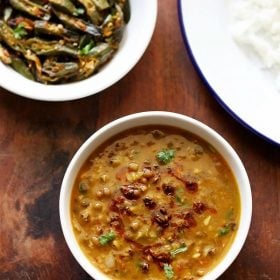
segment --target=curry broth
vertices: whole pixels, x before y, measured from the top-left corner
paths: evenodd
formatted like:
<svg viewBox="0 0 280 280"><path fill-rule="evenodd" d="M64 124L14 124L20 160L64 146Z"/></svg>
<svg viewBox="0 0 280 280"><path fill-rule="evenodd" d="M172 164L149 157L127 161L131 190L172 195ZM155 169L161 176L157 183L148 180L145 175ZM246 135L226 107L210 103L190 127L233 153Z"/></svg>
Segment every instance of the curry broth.
<svg viewBox="0 0 280 280"><path fill-rule="evenodd" d="M74 231L79 244L89 260L112 279L140 280L171 279L183 280L200 278L215 266L227 251L235 236L240 214L240 198L235 179L229 167L219 153L206 142L194 135L173 127L161 126L147 126L129 130L112 138L98 148L85 163L78 174L72 193L71 206L71 215Z"/></svg>

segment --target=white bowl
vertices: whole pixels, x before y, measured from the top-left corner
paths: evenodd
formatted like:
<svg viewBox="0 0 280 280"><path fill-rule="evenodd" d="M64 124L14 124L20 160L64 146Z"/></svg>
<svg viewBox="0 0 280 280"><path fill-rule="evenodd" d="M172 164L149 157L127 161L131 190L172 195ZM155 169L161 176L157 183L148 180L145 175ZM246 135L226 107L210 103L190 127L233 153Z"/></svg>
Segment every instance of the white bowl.
<svg viewBox="0 0 280 280"><path fill-rule="evenodd" d="M85 161L98 146L113 136L125 130L139 126L148 125L166 125L180 128L195 134L209 143L222 155L230 167L236 179L239 188L241 203L241 212L239 226L234 240L230 248L224 257L216 267L203 277L203 280L213 280L218 278L232 263L239 253L244 243L248 233L250 225L252 212L252 199L250 185L246 171L239 157L230 145L222 137L209 127L198 121L183 115L167 112L144 112L123 117L108 124L96 132L82 145L73 158L68 167L62 183L59 205L61 225L67 243L73 255L86 272L92 277L97 280L106 280L110 279L91 263L81 250L74 234L70 217L70 203L72 190L76 176Z"/></svg>
<svg viewBox="0 0 280 280"><path fill-rule="evenodd" d="M0 71L1 75L0 82L0 86L16 94L32 99L48 101L62 101L78 99L94 94L103 90L114 84L127 74L135 65L143 55L151 39L155 26L157 15L157 0L130 0L131 12L131 17L129 22L125 28L124 36L121 42L119 49L115 54L112 60L105 65L98 73L82 81L59 85L46 85L36 82L27 79L9 67L0 62Z"/></svg>

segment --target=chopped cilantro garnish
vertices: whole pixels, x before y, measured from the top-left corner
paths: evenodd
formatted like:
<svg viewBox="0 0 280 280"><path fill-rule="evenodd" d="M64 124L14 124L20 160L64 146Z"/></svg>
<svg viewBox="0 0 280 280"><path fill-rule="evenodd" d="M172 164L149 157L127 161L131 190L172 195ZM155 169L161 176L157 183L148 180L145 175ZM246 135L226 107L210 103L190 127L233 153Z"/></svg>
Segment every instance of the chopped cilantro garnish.
<svg viewBox="0 0 280 280"><path fill-rule="evenodd" d="M113 232L109 232L100 236L99 239L99 243L104 246L105 245L106 245L114 240L116 237L115 233L112 231Z"/></svg>
<svg viewBox="0 0 280 280"><path fill-rule="evenodd" d="M173 279L174 275L174 273L173 269L171 265L165 263L163 268L164 270L165 275L167 279Z"/></svg>
<svg viewBox="0 0 280 280"><path fill-rule="evenodd" d="M226 226L219 229L219 235L222 236L226 235L230 232L230 228Z"/></svg>
<svg viewBox="0 0 280 280"><path fill-rule="evenodd" d="M13 31L14 35L15 38L17 39L21 39L28 34L24 27L23 23L19 23Z"/></svg>
<svg viewBox="0 0 280 280"><path fill-rule="evenodd" d="M177 254L186 252L188 249L188 248L185 244L181 244L179 248L171 250L170 252L172 257L175 257Z"/></svg>
<svg viewBox="0 0 280 280"><path fill-rule="evenodd" d="M160 151L156 154L157 161L161 164L165 164L163 165L167 164L174 158L175 154L174 150L170 150L164 149Z"/></svg>
<svg viewBox="0 0 280 280"><path fill-rule="evenodd" d="M235 223L229 223L220 228L218 232L219 236L223 236L227 235L230 231L233 231L235 227Z"/></svg>
<svg viewBox="0 0 280 280"><path fill-rule="evenodd" d="M94 42L92 40L81 49L80 50L80 54L83 55L88 55L91 50L94 46Z"/></svg>

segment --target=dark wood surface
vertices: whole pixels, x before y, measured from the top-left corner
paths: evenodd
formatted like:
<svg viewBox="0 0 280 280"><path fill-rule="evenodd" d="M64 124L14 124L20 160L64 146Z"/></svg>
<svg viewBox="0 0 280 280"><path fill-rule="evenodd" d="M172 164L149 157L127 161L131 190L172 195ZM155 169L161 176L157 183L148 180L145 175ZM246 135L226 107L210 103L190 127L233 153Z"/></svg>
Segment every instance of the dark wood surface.
<svg viewBox="0 0 280 280"><path fill-rule="evenodd" d="M80 145L101 126L121 116L137 112L151 110L166 110L181 113L195 118L207 124L227 139L236 150L245 164L251 183L253 198L253 217L250 232L244 248L234 263L220 279L280 279L280 153L279 148L267 143L244 128L226 113L213 98L195 71L184 46L178 23L176 0L159 1L159 11L156 29L150 45L138 65L124 78L118 83L101 93L81 100L61 103L51 103L34 101L22 98L0 88L0 278L13 280L22 279L90 279L73 258L65 243L60 226L58 210L58 201L61 182L68 163ZM274 124L279 125L279 120Z"/></svg>

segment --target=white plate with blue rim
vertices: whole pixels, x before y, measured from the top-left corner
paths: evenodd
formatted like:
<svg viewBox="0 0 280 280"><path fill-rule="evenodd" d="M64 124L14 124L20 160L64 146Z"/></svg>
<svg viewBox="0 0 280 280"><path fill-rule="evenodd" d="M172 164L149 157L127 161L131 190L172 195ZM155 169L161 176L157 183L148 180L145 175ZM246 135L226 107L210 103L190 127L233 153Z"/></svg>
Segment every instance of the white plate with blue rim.
<svg viewBox="0 0 280 280"><path fill-rule="evenodd" d="M210 91L226 111L230 113L234 118L247 128L268 141L280 146L280 92L277 88L272 76L261 68L258 62L246 54L233 38L230 5L231 0L178 0L178 8L181 28L185 44L193 63L202 79L206 84Z"/></svg>

